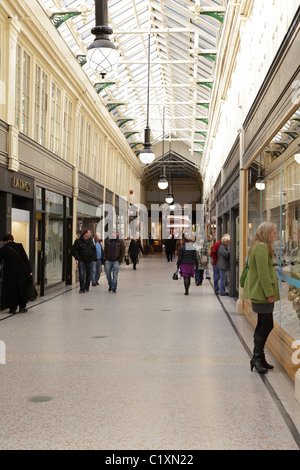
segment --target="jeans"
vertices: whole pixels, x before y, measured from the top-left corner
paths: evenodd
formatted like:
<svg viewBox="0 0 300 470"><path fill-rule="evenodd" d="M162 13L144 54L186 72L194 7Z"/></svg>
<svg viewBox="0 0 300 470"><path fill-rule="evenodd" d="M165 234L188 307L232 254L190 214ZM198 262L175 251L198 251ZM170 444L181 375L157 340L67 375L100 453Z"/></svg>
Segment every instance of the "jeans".
<svg viewBox="0 0 300 470"><path fill-rule="evenodd" d="M207 266L205 270L205 276L207 277L211 277L210 272L210 260L208 260Z"/></svg>
<svg viewBox="0 0 300 470"><path fill-rule="evenodd" d="M113 290L113 291L117 289L117 283L119 268L119 261L110 261L106 260L105 263L105 271L109 287Z"/></svg>
<svg viewBox="0 0 300 470"><path fill-rule="evenodd" d="M80 290L85 292L85 291L89 289L91 279L92 271L92 262L88 263L79 260L78 263L79 274Z"/></svg>
<svg viewBox="0 0 300 470"><path fill-rule="evenodd" d="M92 277L92 283L94 284L98 282L100 278L101 273L102 263L101 259L96 259L98 260L93 262Z"/></svg>
<svg viewBox="0 0 300 470"><path fill-rule="evenodd" d="M225 269L219 269L220 277L220 295L223 295L227 293L227 292L225 288L227 275L227 270Z"/></svg>
<svg viewBox="0 0 300 470"><path fill-rule="evenodd" d="M213 272L214 286L214 290L215 292L219 292L219 285L220 273L218 268L214 263L213 265Z"/></svg>

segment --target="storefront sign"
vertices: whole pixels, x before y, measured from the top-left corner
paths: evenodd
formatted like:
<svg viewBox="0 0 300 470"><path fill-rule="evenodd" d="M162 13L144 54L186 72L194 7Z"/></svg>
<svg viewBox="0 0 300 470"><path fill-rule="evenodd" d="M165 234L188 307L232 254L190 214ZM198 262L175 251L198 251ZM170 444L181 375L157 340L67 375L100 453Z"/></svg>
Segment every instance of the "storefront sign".
<svg viewBox="0 0 300 470"><path fill-rule="evenodd" d="M29 192L31 191L31 183L30 183L19 178L12 177L12 187Z"/></svg>
<svg viewBox="0 0 300 470"><path fill-rule="evenodd" d="M227 192L220 200L218 203L218 214L219 216L228 211L239 203L239 183L237 180Z"/></svg>

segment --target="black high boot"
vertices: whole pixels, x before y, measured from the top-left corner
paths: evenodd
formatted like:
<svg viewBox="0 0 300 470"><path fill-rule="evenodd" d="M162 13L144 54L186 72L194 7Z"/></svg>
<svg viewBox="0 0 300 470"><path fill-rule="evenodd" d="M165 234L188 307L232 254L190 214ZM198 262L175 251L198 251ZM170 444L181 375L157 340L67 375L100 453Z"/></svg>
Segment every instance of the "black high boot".
<svg viewBox="0 0 300 470"><path fill-rule="evenodd" d="M274 366L268 363L266 360L264 352L263 351L262 358L261 362L263 366L263 367L270 370L274 368Z"/></svg>
<svg viewBox="0 0 300 470"><path fill-rule="evenodd" d="M189 277L188 277L184 277L185 294L186 295L190 294L189 293L190 279Z"/></svg>
<svg viewBox="0 0 300 470"><path fill-rule="evenodd" d="M263 374L269 371L268 370L264 365L263 362L263 349L265 342L264 338L258 337L260 336L255 335L254 338L254 347L253 356L250 362L251 371L252 371L254 367L258 373Z"/></svg>

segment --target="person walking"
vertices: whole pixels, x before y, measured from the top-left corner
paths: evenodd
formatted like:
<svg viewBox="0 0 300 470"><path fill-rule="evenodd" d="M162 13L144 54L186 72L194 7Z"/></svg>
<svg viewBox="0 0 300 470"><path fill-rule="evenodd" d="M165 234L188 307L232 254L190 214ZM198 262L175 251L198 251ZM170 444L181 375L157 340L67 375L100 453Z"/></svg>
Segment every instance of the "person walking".
<svg viewBox="0 0 300 470"><path fill-rule="evenodd" d="M118 232L113 232L112 238L107 237L105 241L104 250L104 255L105 271L109 288L109 290L116 294L117 290L118 276L120 264L123 260L125 252L125 246L123 240L119 239L119 235Z"/></svg>
<svg viewBox="0 0 300 470"><path fill-rule="evenodd" d="M22 244L14 242L14 238L11 233L6 233L3 238L4 246L0 250L0 261L4 260L3 279L3 286L4 302L5 308L9 308L9 313L17 313L17 308L19 305L19 313L23 313L28 311L26 307L27 301L27 293L29 276L32 276L32 269L27 255Z"/></svg>
<svg viewBox="0 0 300 470"><path fill-rule="evenodd" d="M149 245L149 249L152 255L153 253L154 255L154 240L150 232L149 237L148 243Z"/></svg>
<svg viewBox="0 0 300 470"><path fill-rule="evenodd" d="M184 279L185 295L189 295L189 290L191 277L194 277L195 271L195 265L198 270L198 262L197 253L194 245L185 238L182 246L179 250L177 264L177 268L180 269L180 274Z"/></svg>
<svg viewBox="0 0 300 470"><path fill-rule="evenodd" d="M84 229L81 236L76 239L71 249L71 253L78 263L79 276L80 288L79 293L82 294L89 291L89 288L92 276L92 265L93 261L96 261L96 248L91 237L91 231L88 229Z"/></svg>
<svg viewBox="0 0 300 470"><path fill-rule="evenodd" d="M254 334L254 345L253 356L250 363L251 371L255 368L258 373L265 373L274 367L266 362L264 351L265 344L269 335L273 328L273 317L274 303L280 299L279 290L274 261L273 243L276 237L276 226L270 222L264 222L259 225L254 238L250 246L248 261L248 271L242 296L244 298L250 299L253 311L257 313L257 323Z"/></svg>
<svg viewBox="0 0 300 470"><path fill-rule="evenodd" d="M137 237L134 237L131 241L129 248L128 253L132 261L133 265L133 269L136 270L136 266L138 258L138 257L140 251L143 255L144 253L144 251L142 247L141 242Z"/></svg>
<svg viewBox="0 0 300 470"><path fill-rule="evenodd" d="M230 236L227 234L222 237L220 246L218 250L218 254L217 267L219 271L220 275L220 296L227 296L230 294L226 290L226 285L227 273L230 268Z"/></svg>
<svg viewBox="0 0 300 470"><path fill-rule="evenodd" d="M208 251L206 242L204 241L197 251L198 264L198 268L195 273L195 284L198 285L202 285L203 280L204 276L204 272L207 268L208 262Z"/></svg>
<svg viewBox="0 0 300 470"><path fill-rule="evenodd" d="M173 250L174 244L172 236L170 235L168 239L166 240L165 245L166 253L168 262L172 261Z"/></svg>
<svg viewBox="0 0 300 470"><path fill-rule="evenodd" d="M101 274L102 269L103 257L103 250L100 233L96 231L95 236L93 241L96 249L96 259L93 263L92 272L92 286L96 286L99 285L99 282Z"/></svg>

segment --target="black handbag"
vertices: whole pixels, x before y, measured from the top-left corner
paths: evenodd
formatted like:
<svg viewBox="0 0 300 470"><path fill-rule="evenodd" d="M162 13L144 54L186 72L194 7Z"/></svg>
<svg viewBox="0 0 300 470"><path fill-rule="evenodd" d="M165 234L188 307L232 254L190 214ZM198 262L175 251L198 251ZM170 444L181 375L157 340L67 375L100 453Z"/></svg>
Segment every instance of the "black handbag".
<svg viewBox="0 0 300 470"><path fill-rule="evenodd" d="M178 280L178 273L179 269L177 269L177 271L173 274L172 279L174 280Z"/></svg>
<svg viewBox="0 0 300 470"><path fill-rule="evenodd" d="M35 301L37 297L38 294L34 284L32 276L29 276L28 281L27 291L27 295L28 301Z"/></svg>

